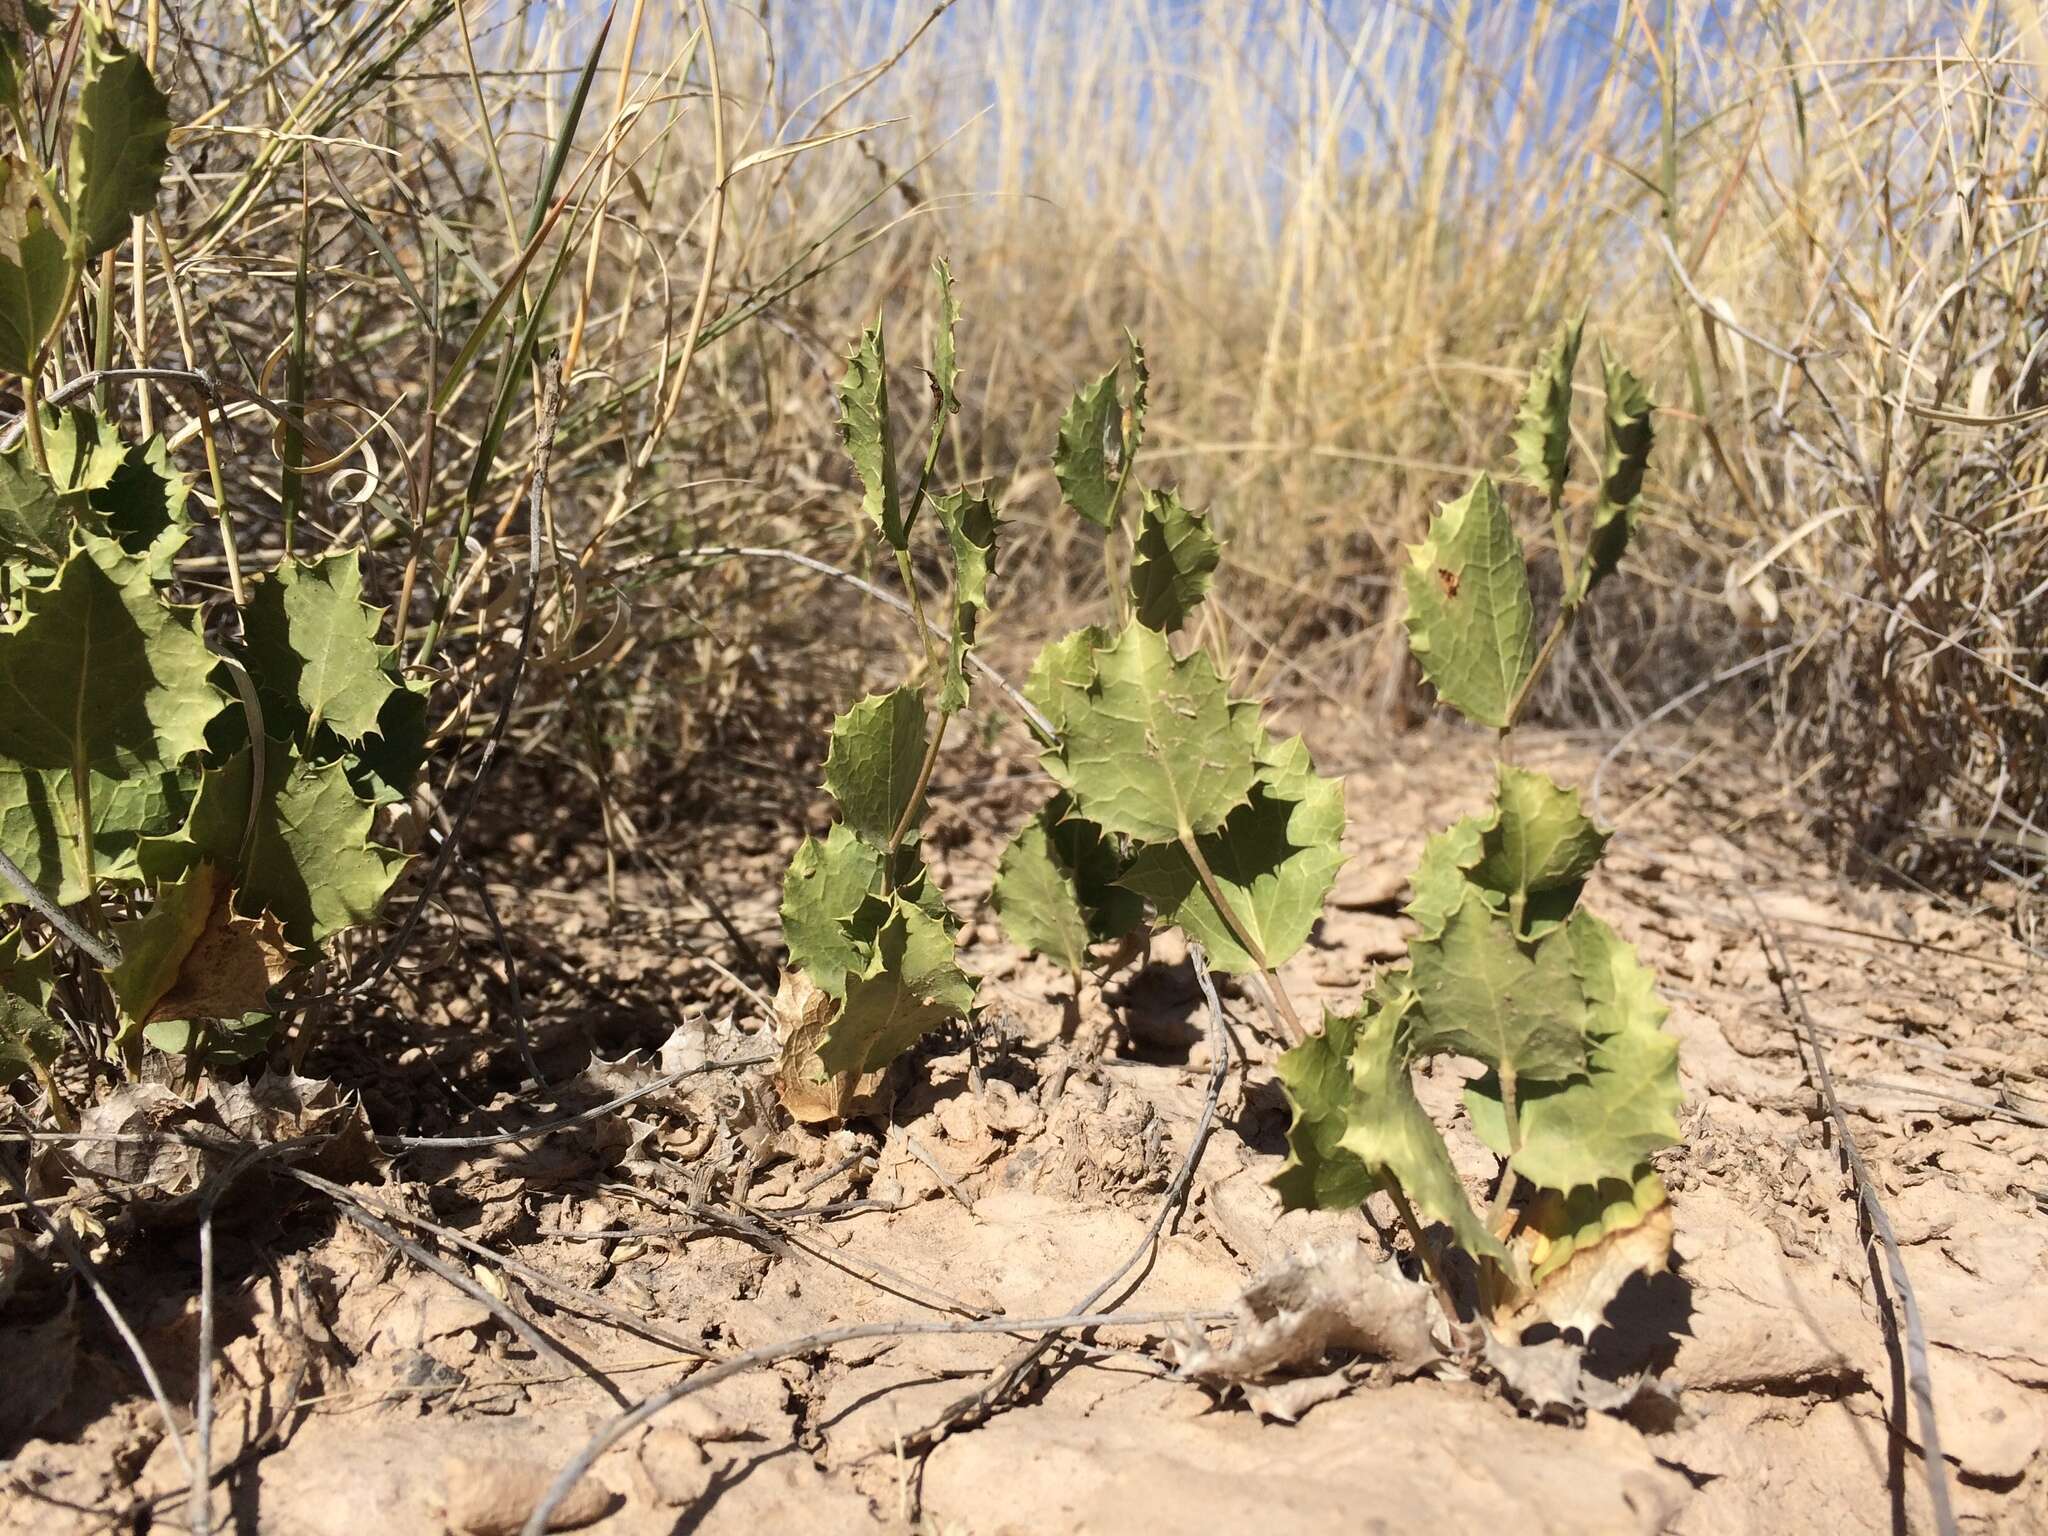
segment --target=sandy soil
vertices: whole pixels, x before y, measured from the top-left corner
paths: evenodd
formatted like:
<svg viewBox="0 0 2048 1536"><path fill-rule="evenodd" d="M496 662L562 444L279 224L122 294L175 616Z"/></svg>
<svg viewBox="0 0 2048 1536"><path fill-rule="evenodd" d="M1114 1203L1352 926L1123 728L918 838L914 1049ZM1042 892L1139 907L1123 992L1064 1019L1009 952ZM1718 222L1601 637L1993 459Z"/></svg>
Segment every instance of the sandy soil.
<svg viewBox="0 0 2048 1536"><path fill-rule="evenodd" d="M1765 942L1782 946L1893 1224L1925 1319L1938 1426L1964 1531L2048 1531L2048 1091L2048 999L2006 913L1844 882L1722 758L1663 788L1647 769L1603 779L1601 810L1622 829L1590 900L1661 973L1683 1048L1686 1144L1660 1159L1677 1217L1673 1272L1625 1291L1588 1358L1608 1378L1649 1370L1663 1387L1627 1412L1530 1416L1482 1376L1326 1360L1297 1423L1273 1419L1243 1393L1179 1378L1172 1362L1205 1325L1167 1321L1098 1329L1055 1345L1002 1410L931 1436L1019 1347L1004 1332L859 1339L735 1375L630 1431L599 1458L569 1513L609 1533L906 1528L963 1533L1177 1531L1931 1532L1896 1310ZM212 1119L326 1138L290 1164L342 1193L258 1165L218 1208L212 1459L224 1528L289 1536L512 1530L550 1478L621 1407L700 1369L688 1351L722 1356L849 1324L1065 1315L1140 1242L1184 1157L1211 1075L1203 1005L1184 955L1169 941L1101 995L1011 951L983 915L967 959L986 979L981 1033L930 1041L887 1121L811 1135L777 1115L760 1066L705 1073L557 1133L479 1148L371 1148L350 1101L221 1097ZM70 1219L155 1363L178 1424L175 1438L98 1309L41 1249L0 1232L1 1528L54 1535L184 1524L199 1325L196 1191L221 1160L103 1145L82 1184L45 1152L36 1188ZM628 875L624 921L608 931L600 887L567 862L555 890L524 891L553 959L521 958L527 1011L552 1089L522 1088L502 1038L479 1038L492 990L480 979L426 990L407 1053L315 1056L358 1093L378 1131L420 1128L430 1099L450 1134L480 1134L566 1115L683 1067L761 1052L762 1011L690 955L732 955L718 924L654 876ZM1183 1215L1105 1304L1145 1315L1227 1310L1254 1278L1307 1249L1386 1248L1378 1214L1282 1214L1265 1182L1280 1165L1286 1117L1253 1001L1225 993L1248 1070L1231 1073ZM1422 766L1383 759L1350 773L1351 858L1320 933L1285 976L1298 1001L1349 1004L1374 966L1403 954L1403 881L1427 830L1462 812L1460 746ZM956 905L976 902L1028 787L999 772L954 790L932 840ZM694 866L736 929L772 947L775 880L799 827L765 825ZM1598 760L1566 740L1537 740L1530 759L1583 784ZM1422 1086L1448 1119L1460 1079L1448 1065ZM130 1104L129 1129L190 1112ZM470 1110L444 1088L503 1083ZM1477 1189L1491 1160L1467 1145L1463 1166Z"/></svg>

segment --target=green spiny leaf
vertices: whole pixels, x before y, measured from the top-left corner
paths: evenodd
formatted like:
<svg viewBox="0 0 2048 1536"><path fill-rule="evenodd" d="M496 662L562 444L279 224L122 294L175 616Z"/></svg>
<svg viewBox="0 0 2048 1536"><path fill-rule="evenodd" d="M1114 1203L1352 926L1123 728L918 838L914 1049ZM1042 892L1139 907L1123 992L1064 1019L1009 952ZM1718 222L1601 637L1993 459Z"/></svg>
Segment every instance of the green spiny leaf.
<svg viewBox="0 0 2048 1536"><path fill-rule="evenodd" d="M1111 636L1101 626L1087 626L1041 648L1024 687L1025 696L1044 715L1056 733L1064 735L1070 715L1084 699L1096 680L1096 654L1111 644Z"/></svg>
<svg viewBox="0 0 2048 1536"><path fill-rule="evenodd" d="M1135 613L1140 623L1169 634L1181 629L1206 595L1220 559L1220 547L1210 532L1205 514L1185 508L1174 491L1146 491L1129 578Z"/></svg>
<svg viewBox="0 0 2048 1536"><path fill-rule="evenodd" d="M1602 350L1606 397L1605 416L1606 441L1601 488L1595 507L1585 556L1567 599L1575 605L1617 567L1632 537L1641 489L1653 443L1653 404L1643 383Z"/></svg>
<svg viewBox="0 0 2048 1536"><path fill-rule="evenodd" d="M406 862L405 856L368 841L376 807L356 796L342 761L314 764L299 760L289 742L273 738L266 742L264 783L256 801L252 836L243 858L244 833L251 830L252 753L246 748L203 775L184 829L170 836L144 840L138 852L143 872L159 881L179 878L194 864L206 861L238 875L234 912L249 918L275 913L291 946L308 951L333 935L373 920Z"/></svg>
<svg viewBox="0 0 2048 1536"><path fill-rule="evenodd" d="M1626 1174L1591 1186L1573 1190L1567 1197L1539 1200L1525 1215L1524 1220L1542 1239L1530 1253L1532 1283L1540 1286L1575 1257L1603 1240L1638 1227L1667 1204L1669 1198L1660 1177L1645 1163Z"/></svg>
<svg viewBox="0 0 2048 1536"><path fill-rule="evenodd" d="M0 846L36 887L63 904L83 901L89 893L78 835L78 804L69 770L26 767L0 760ZM190 807L196 776L189 770L139 773L123 778L89 772L95 882L133 882L144 878L137 854L142 839L169 834L180 824ZM12 899L11 892L0 885L0 903Z"/></svg>
<svg viewBox="0 0 2048 1536"><path fill-rule="evenodd" d="M857 837L846 825L834 823L822 841L806 838L793 856L785 874L781 919L792 966L804 972L823 991L843 1000L847 975L860 973L868 964L874 936L889 910L884 890L882 850Z"/></svg>
<svg viewBox="0 0 2048 1536"><path fill-rule="evenodd" d="M952 415L960 409L957 392L958 374L955 334L961 310L955 297L949 263L942 257L934 260L933 273L939 292L939 312L934 352L933 378L942 415Z"/></svg>
<svg viewBox="0 0 2048 1536"><path fill-rule="evenodd" d="M1474 1209L1439 1133L1413 1091L1408 1031L1414 995L1395 984L1349 1018L1327 1017L1324 1039L1307 1041L1284 1054L1276 1069L1288 1091L1294 1114L1288 1163L1273 1182L1288 1208L1352 1205L1371 1187L1367 1180L1393 1179L1423 1216L1449 1224L1460 1246L1473 1255L1504 1256L1504 1251Z"/></svg>
<svg viewBox="0 0 2048 1536"><path fill-rule="evenodd" d="M53 567L61 564L68 553L73 520L51 483L33 468L25 441L0 457L0 558L17 559Z"/></svg>
<svg viewBox="0 0 2048 1536"><path fill-rule="evenodd" d="M1470 880L1501 898L1497 906L1512 912L1518 903L1525 909L1520 936L1533 940L1561 923L1575 904L1583 884L1603 854L1609 838L1581 810L1578 790L1565 790L1545 775L1504 764L1500 765L1495 814L1482 831L1480 856L1470 867Z"/></svg>
<svg viewBox="0 0 2048 1536"><path fill-rule="evenodd" d="M112 422L94 412L75 407L43 412L44 438L50 477L60 494L74 498L84 496L89 504L91 494L111 487L131 451Z"/></svg>
<svg viewBox="0 0 2048 1536"><path fill-rule="evenodd" d="M916 508L905 518L896 481L895 454L888 399L886 349L882 324L865 330L848 359L848 369L837 389L841 413L838 432L863 489L862 510L893 550L906 550Z"/></svg>
<svg viewBox="0 0 2048 1536"><path fill-rule="evenodd" d="M1225 685L1205 652L1176 660L1165 636L1134 621L1107 647L1094 651L1095 679L1086 692L1067 696L1062 743L1043 757L1048 772L1072 795L1081 813L1109 832L1148 842L1175 841L1184 833L1214 832L1246 800L1257 770L1252 748L1234 722Z"/></svg>
<svg viewBox="0 0 2048 1536"><path fill-rule="evenodd" d="M345 758L352 781L359 794L377 805L400 803L410 795L426 758L429 733L429 699L427 690L394 676L394 686L379 712L376 731L353 748ZM384 655L387 669L393 664L388 650Z"/></svg>
<svg viewBox="0 0 2048 1536"><path fill-rule="evenodd" d="M1517 468L1526 480L1545 493L1554 505L1562 497L1567 479L1571 444L1572 381L1580 348L1584 316L1560 326L1555 342L1543 353L1531 375L1518 415L1513 440Z"/></svg>
<svg viewBox="0 0 2048 1536"><path fill-rule="evenodd" d="M1490 478L1482 473L1464 498L1442 505L1422 544L1409 547L1410 565L1402 573L1409 606L1405 619L1411 649L1442 700L1476 723L1503 729L1533 662L1533 612L1522 545Z"/></svg>
<svg viewBox="0 0 2048 1536"><path fill-rule="evenodd" d="M1271 1182L1287 1209L1347 1209L1363 1202L1380 1187L1377 1170L1343 1145L1354 1105L1352 1056L1362 1026L1376 1026L1383 1016L1368 1003L1352 1014L1325 1013L1324 1029L1280 1055L1274 1069L1285 1089L1291 1113L1288 1161Z"/></svg>
<svg viewBox="0 0 2048 1536"><path fill-rule="evenodd" d="M939 696L939 709L950 714L967 707L969 690L965 672L966 657L974 645L979 615L988 609L987 583L991 580L999 518L987 496L961 490L931 499L948 538L954 562L954 607L947 658Z"/></svg>
<svg viewBox="0 0 2048 1536"><path fill-rule="evenodd" d="M0 934L0 1086L55 1061L65 1044L65 1032L47 1013L54 989L49 946L26 953L24 935L17 929Z"/></svg>
<svg viewBox="0 0 2048 1536"><path fill-rule="evenodd" d="M973 1006L975 985L956 964L954 935L927 911L898 897L876 938L872 957L863 972L847 977L843 1007L827 1029L817 1051L826 1073L866 1073L884 1066L931 1029L949 1019L965 1015Z"/></svg>
<svg viewBox="0 0 2048 1536"><path fill-rule="evenodd" d="M1587 1072L1558 1083L1521 1083L1517 1106L1523 1145L1510 1160L1517 1172L1540 1187L1567 1190L1625 1177L1649 1154L1678 1140L1677 1110L1680 1100L1676 1040L1661 1028L1669 1010L1657 997L1652 974L1639 961L1633 948L1589 912L1575 912L1566 930L1573 966L1589 1007ZM1474 1129L1493 1150L1508 1155L1507 1127L1497 1079L1491 1073L1468 1087L1466 1097Z"/></svg>
<svg viewBox="0 0 2048 1536"><path fill-rule="evenodd" d="M1085 969L1089 947L1123 938L1143 923L1144 909L1138 894L1116 883L1125 870L1113 842L1097 825L1074 812L1070 797L1058 793L1018 830L1002 855L991 896L1006 934L1021 947L1051 957L1076 976Z"/></svg>
<svg viewBox="0 0 2048 1536"><path fill-rule="evenodd" d="M1340 846L1345 824L1343 782L1317 776L1306 745L1297 737L1267 750L1247 801L1229 814L1222 827L1196 840L1233 911L1259 947L1266 966L1277 968L1298 951L1321 914L1323 904L1345 858ZM1246 951L1204 887L1184 847L1162 842L1138 852L1121 883L1145 896L1162 917L1205 945L1215 968L1230 974L1260 970L1260 960Z"/></svg>
<svg viewBox="0 0 2048 1536"><path fill-rule="evenodd" d="M1106 531L1110 526L1119 462L1122 456L1121 405L1118 393L1119 364L1075 394L1060 423L1054 461L1055 476L1067 503L1085 519Z"/></svg>
<svg viewBox="0 0 2048 1536"><path fill-rule="evenodd" d="M94 42L72 141L70 179L72 261L81 263L113 248L129 235L132 218L153 210L168 161L169 102L140 58L119 44Z"/></svg>
<svg viewBox="0 0 2048 1536"><path fill-rule="evenodd" d="M1439 938L1411 940L1410 954L1419 1014L1414 1040L1417 1055L1447 1052L1474 1058L1520 1080L1559 1080L1585 1070L1586 1001L1572 969L1572 953L1564 934L1553 934L1525 950L1480 892L1473 890L1449 916Z"/></svg>
<svg viewBox="0 0 2048 1536"><path fill-rule="evenodd" d="M103 484L88 489L86 500L102 529L129 554L144 560L154 583L168 584L173 575L173 560L190 533L190 520L187 510L190 481L170 464L167 445L160 434L145 442L126 447L120 460Z"/></svg>
<svg viewBox="0 0 2048 1536"><path fill-rule="evenodd" d="M385 655L376 638L382 612L363 602L360 552L342 550L309 561L287 560L256 584L243 618L250 670L265 709L266 730L281 735L286 727L307 735L324 723L345 741L359 741L378 730L381 712L396 686L385 670Z"/></svg>
<svg viewBox="0 0 2048 1536"><path fill-rule="evenodd" d="M215 662L194 627L195 610L172 608L157 595L144 563L130 558L110 540L90 536L64 562L51 586L27 594L22 618L0 630L0 757L27 768L88 769L114 779L160 774L204 747L206 724L220 708L222 698L206 679Z"/></svg>
<svg viewBox="0 0 2048 1536"><path fill-rule="evenodd" d="M63 241L49 226L32 173L15 156L0 158L0 370L26 375L38 366L42 351L61 319L69 281L69 265Z"/></svg>
<svg viewBox="0 0 2048 1536"><path fill-rule="evenodd" d="M1474 814L1427 838L1422 858L1410 880L1411 898L1404 910L1417 924L1424 939L1440 939L1445 924L1471 888L1466 872L1480 859L1486 819Z"/></svg>
<svg viewBox="0 0 2048 1536"><path fill-rule="evenodd" d="M923 698L915 689L899 688L886 694L868 696L834 720L823 785L837 800L843 820L860 836L880 846L887 843L911 802L929 740Z"/></svg>

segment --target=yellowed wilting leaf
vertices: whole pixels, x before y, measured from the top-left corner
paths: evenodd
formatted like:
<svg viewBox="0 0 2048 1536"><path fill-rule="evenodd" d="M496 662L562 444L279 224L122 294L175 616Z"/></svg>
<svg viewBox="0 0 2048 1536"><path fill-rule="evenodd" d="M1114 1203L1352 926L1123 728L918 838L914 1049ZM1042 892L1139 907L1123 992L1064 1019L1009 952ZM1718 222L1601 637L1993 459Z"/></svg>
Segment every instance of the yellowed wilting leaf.
<svg viewBox="0 0 2048 1536"><path fill-rule="evenodd" d="M209 863L198 863L174 883L162 887L147 914L117 927L124 958L108 977L130 1031L164 1020L194 1021L235 1020L266 1009L269 988L288 974L294 965L286 935L275 916L241 917L234 912L235 892L224 871Z"/></svg>
<svg viewBox="0 0 2048 1536"><path fill-rule="evenodd" d="M886 1068L862 1074L826 1074L817 1051L842 1005L801 972L784 971L774 1003L775 1028L780 1054L774 1075L779 1098L792 1117L801 1124L821 1124L881 1109Z"/></svg>
<svg viewBox="0 0 2048 1536"><path fill-rule="evenodd" d="M235 1019L266 1008L269 989L288 975L294 965L281 923L271 913L255 919L236 916L232 909L233 891L223 885L200 933L185 956L169 989L150 1008L145 1023L168 1019L187 1020Z"/></svg>
<svg viewBox="0 0 2048 1536"><path fill-rule="evenodd" d="M1608 1180L1565 1193L1543 1190L1524 1211L1521 1224L1509 1243L1511 1251L1527 1270L1528 1286L1497 1298L1492 1309L1495 1327L1511 1334L1541 1321L1577 1330L1587 1338L1600 1325L1608 1305L1632 1274L1660 1274L1668 1264L1672 1240L1672 1213L1662 1180L1645 1164L1631 1178Z"/></svg>

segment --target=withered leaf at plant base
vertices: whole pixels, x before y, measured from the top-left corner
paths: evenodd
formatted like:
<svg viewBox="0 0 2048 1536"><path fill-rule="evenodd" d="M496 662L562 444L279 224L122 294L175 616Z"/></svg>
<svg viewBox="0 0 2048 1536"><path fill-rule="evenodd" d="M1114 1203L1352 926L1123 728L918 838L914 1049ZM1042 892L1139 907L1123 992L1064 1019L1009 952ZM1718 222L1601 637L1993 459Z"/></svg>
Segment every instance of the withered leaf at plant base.
<svg viewBox="0 0 2048 1536"><path fill-rule="evenodd" d="M115 926L123 958L107 979L123 1014L122 1034L163 1021L235 1021L266 1010L269 988L289 975L294 962L281 924L268 913L249 919L235 915L229 876L212 863L200 862L179 881L161 888L145 916Z"/></svg>
<svg viewBox="0 0 2048 1536"><path fill-rule="evenodd" d="M860 1075L826 1072L817 1051L840 1006L839 1000L810 981L801 971L784 971L773 1007L775 1034L780 1052L774 1074L775 1089L786 1110L799 1124L823 1124L886 1111L886 1068Z"/></svg>
<svg viewBox="0 0 2048 1536"><path fill-rule="evenodd" d="M1588 1339L1604 1318L1607 1307L1631 1275L1660 1273L1668 1264L1674 1223L1665 1188L1657 1173L1645 1163L1627 1176L1564 1193L1544 1190L1521 1212L1521 1223L1510 1243L1528 1278L1528 1288L1498 1297L1493 1308L1494 1325L1511 1334L1539 1322L1575 1329Z"/></svg>

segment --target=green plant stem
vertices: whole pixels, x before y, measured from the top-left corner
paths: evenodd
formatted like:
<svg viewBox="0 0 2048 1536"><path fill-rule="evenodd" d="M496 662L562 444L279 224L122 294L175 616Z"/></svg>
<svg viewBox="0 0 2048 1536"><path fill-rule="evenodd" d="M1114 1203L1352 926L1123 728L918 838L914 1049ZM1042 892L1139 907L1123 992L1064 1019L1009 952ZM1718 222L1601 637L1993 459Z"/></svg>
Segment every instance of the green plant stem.
<svg viewBox="0 0 2048 1536"><path fill-rule="evenodd" d="M1203 854L1192 831L1183 826L1179 839L1212 902L1234 937L1262 972L1275 1009L1290 1035L1290 1044L1300 1044L1306 1035L1298 1014L1274 970L1266 959L1263 950L1231 904Z"/></svg>
<svg viewBox="0 0 2048 1536"><path fill-rule="evenodd" d="M1435 1293L1454 1337L1460 1330L1461 1323L1455 1297L1440 1267L1434 1248L1429 1242L1417 1217L1398 1181L1389 1175L1382 1178L1381 1186L1389 1195L1403 1228L1407 1233Z"/></svg>
<svg viewBox="0 0 2048 1536"><path fill-rule="evenodd" d="M952 716L950 712L941 710L936 727L931 733L912 793L898 822L891 834L886 851L890 856L895 853L918 818Z"/></svg>
<svg viewBox="0 0 2048 1536"><path fill-rule="evenodd" d="M1507 714L1506 724L1500 729L1504 739L1518 722L1534 686L1548 666L1577 613L1577 606L1566 606L1561 609L1530 668L1516 691Z"/></svg>
<svg viewBox="0 0 2048 1536"><path fill-rule="evenodd" d="M896 565L921 638L928 671L934 676L938 674L940 666L934 640L933 627L926 619L920 592L907 549L894 549Z"/></svg>
<svg viewBox="0 0 2048 1536"><path fill-rule="evenodd" d="M111 367L114 324L114 295L117 266L116 251L111 247L102 256L96 297L93 366L95 371L103 374ZM95 384L93 394L95 409L103 415L107 412L109 401L109 385L103 378Z"/></svg>
<svg viewBox="0 0 2048 1536"><path fill-rule="evenodd" d="M27 439L32 462L38 473L47 479L50 475L46 444L41 419L41 409L38 397L37 370L32 370L21 378Z"/></svg>

